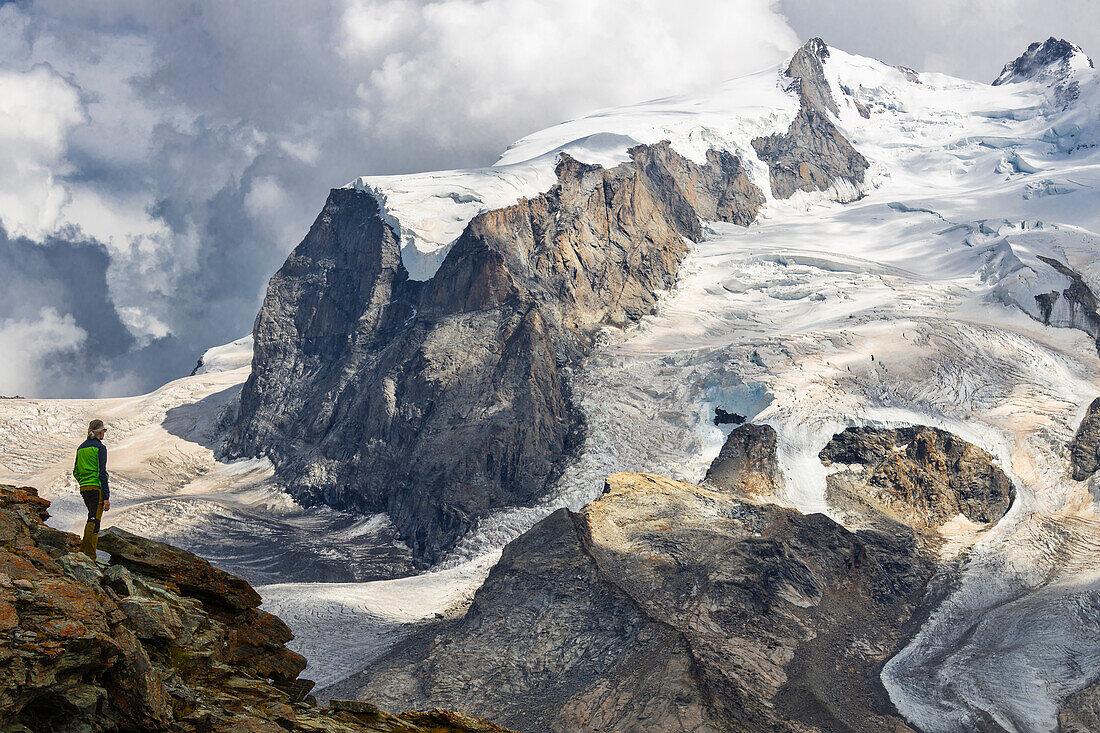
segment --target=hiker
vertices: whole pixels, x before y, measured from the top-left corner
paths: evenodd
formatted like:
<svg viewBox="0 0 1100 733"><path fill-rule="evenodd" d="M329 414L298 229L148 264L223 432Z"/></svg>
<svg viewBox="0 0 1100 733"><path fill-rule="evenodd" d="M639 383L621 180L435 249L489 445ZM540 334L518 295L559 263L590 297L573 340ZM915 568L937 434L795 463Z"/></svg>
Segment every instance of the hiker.
<svg viewBox="0 0 1100 733"><path fill-rule="evenodd" d="M81 496L88 509L88 518L79 550L95 561L96 551L102 513L110 509L107 463L107 452L102 439L107 430L104 421L95 418L89 423L86 440L78 447L73 473L79 485Z"/></svg>

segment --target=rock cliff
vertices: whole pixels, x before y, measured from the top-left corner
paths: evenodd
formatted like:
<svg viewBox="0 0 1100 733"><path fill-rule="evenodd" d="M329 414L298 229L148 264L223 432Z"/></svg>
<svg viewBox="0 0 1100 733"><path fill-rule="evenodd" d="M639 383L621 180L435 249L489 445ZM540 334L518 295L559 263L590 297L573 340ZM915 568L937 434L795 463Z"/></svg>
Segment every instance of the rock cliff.
<svg viewBox="0 0 1100 733"><path fill-rule="evenodd" d="M721 490L731 491L735 496L761 498L773 495L779 487L781 479L776 453L777 435L771 426L748 423L735 428L727 437L717 458L713 461L706 474L704 485Z"/></svg>
<svg viewBox="0 0 1100 733"><path fill-rule="evenodd" d="M820 729L882 730L903 724L892 711L874 672L897 647L933 572L931 560L907 537L850 532L825 517L735 499L728 494L647 474L616 474L608 478L606 494L577 514L562 509L508 546L464 619L405 643L339 689L395 707L460 703L469 711L494 711L501 723L525 730L799 731Z"/></svg>
<svg viewBox="0 0 1100 733"><path fill-rule="evenodd" d="M828 111L837 116L839 109L824 75L823 64L829 56L828 47L820 38L813 38L795 53L785 73L792 80L792 89L799 94L800 110L786 132L754 139L752 143L759 157L769 165L771 191L778 199L788 199L798 191L824 191L835 189L838 200L851 200L861 196L868 162L851 144L828 117Z"/></svg>
<svg viewBox="0 0 1100 733"><path fill-rule="evenodd" d="M46 526L48 503L33 489L0 485L0 730L63 733L103 731L248 731L271 733L279 731L386 732L401 733L498 732L504 729L463 715L442 711L389 715L366 703L348 702L321 709L307 696L313 683L297 678L307 662L285 647L292 633L280 619L259 609L260 596L246 583L188 552L111 528L101 535L100 548L111 555L110 565L94 562L78 552L78 537Z"/></svg>
<svg viewBox="0 0 1100 733"><path fill-rule="evenodd" d="M410 281L401 262L398 243L371 196L349 189L334 190L308 235L273 278L256 322L253 372L242 393L238 421L229 442L233 455L270 455L281 477L298 500L369 512L386 510L417 557L434 561L481 518L498 507L527 504L541 496L578 440L583 425L570 399L569 372L589 350L597 328L632 323L651 311L660 292L672 286L689 243L702 237L701 218L748 225L765 199L731 154L711 150L703 166L681 157L666 143L631 148L631 161L608 170L562 155L556 170L557 184L547 193L473 218L429 282Z"/></svg>

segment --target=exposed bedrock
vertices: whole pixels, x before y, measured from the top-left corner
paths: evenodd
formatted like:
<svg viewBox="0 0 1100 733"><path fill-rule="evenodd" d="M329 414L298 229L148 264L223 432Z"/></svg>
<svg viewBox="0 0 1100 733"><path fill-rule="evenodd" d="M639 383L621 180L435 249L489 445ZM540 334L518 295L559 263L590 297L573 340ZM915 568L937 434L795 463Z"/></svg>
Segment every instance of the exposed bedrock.
<svg viewBox="0 0 1100 733"><path fill-rule="evenodd" d="M813 730L807 726L854 730L887 730L899 724L873 672L895 648L931 574L931 563L906 540L871 532L853 534L821 515L805 516L794 510L739 501L726 494L650 475L618 474L609 477L606 494L577 515L563 509L508 546L465 618L422 639L409 641L347 684L391 707L437 705L452 699L471 712L495 709L501 722L525 730ZM450 681L462 669L461 685Z"/></svg>
<svg viewBox="0 0 1100 733"><path fill-rule="evenodd" d="M704 485L718 490L729 491L735 496L761 498L774 494L779 487L780 473L776 454L777 438L775 430L770 425L748 423L735 428L727 437L719 454L712 463L706 474Z"/></svg>
<svg viewBox="0 0 1100 733"><path fill-rule="evenodd" d="M907 527L894 534L874 530L851 532L824 516L735 499L730 494L646 474L616 474L608 478L604 496L577 514L562 509L507 546L465 617L401 645L337 688L392 708L456 705L472 714L492 710L500 723L523 730L704 731L909 730L895 713L878 679L878 670L906 638L934 570L934 559Z"/></svg>
<svg viewBox="0 0 1100 733"><path fill-rule="evenodd" d="M78 552L79 537L47 526L49 504L32 489L0 485L0 730L13 732L88 733L107 731L205 733L300 731L343 733L507 733L500 727L459 714L443 711L388 716L369 703L353 702L322 710L306 697L314 683L298 678L307 661L284 645L294 637L282 620L257 608L261 599L248 584L186 551L111 528L100 537L100 549L112 556L108 568Z"/></svg>
<svg viewBox="0 0 1100 733"><path fill-rule="evenodd" d="M1094 474L1100 466L1100 397L1090 404L1074 437L1069 444L1072 474L1072 478L1077 481L1084 481Z"/></svg>
<svg viewBox="0 0 1100 733"><path fill-rule="evenodd" d="M794 80L792 86L799 94L800 110L786 132L753 139L752 144L759 158L769 165L771 192L779 199L789 198L798 191L825 191L837 186L838 198L850 200L861 196L868 161L854 148L829 118L827 112L838 114L838 108L824 75L823 64L830 54L822 39L813 38L796 52L785 73Z"/></svg>
<svg viewBox="0 0 1100 733"><path fill-rule="evenodd" d="M434 561L484 515L498 508L529 503L544 493L584 427L569 397L568 370L586 353L599 326L628 324L653 310L658 292L672 286L689 243L702 237L701 218L750 223L764 199L731 154L711 151L704 166L679 156L667 142L630 149L631 161L607 170L563 155L557 168L557 183L548 193L475 217L451 249L436 275L427 282L410 281L400 259L399 243L369 194L335 189L309 233L272 280L256 322L253 372L242 392L238 421L229 442L233 455L270 455L280 477L299 500L367 512L386 511L420 560Z"/></svg>
<svg viewBox="0 0 1100 733"><path fill-rule="evenodd" d="M1058 260L1038 254L1037 258L1070 280L1070 285L1061 292L1053 291L1036 295L1035 299L1040 311L1041 321L1046 325L1079 329L1088 334L1095 342L1098 354L1100 354L1100 316L1097 298L1080 273Z"/></svg>
<svg viewBox="0 0 1100 733"><path fill-rule="evenodd" d="M362 672L335 686L336 693L375 700L392 709L449 705L483 716L491 710L500 723L523 730L802 731L816 730L909 731L893 707L879 677L882 665L901 649L950 587L965 557L942 560L938 523L961 512L977 521L994 522L1008 509L1012 488L987 453L946 432L923 427L890 430L852 429L836 435L822 455L825 461L862 465L865 480L843 485L851 529L819 514L809 515L747 497L746 483L778 481L774 430L768 426L748 424L732 431L702 487L647 474L618 473L608 477L604 495L575 514L563 508L508 545L466 615L403 642Z"/></svg>
<svg viewBox="0 0 1100 733"><path fill-rule="evenodd" d="M856 465L861 470L842 470L828 475L826 500L857 522L861 519L881 517L921 530L937 527L961 514L974 523L985 524L996 522L1007 512L1014 498L1014 487L989 453L947 431L925 426L893 428L852 427L834 436L819 455L824 464Z"/></svg>
<svg viewBox="0 0 1100 733"><path fill-rule="evenodd" d="M1067 697L1059 713L1058 728L1059 733L1093 733L1100 729L1100 681Z"/></svg>

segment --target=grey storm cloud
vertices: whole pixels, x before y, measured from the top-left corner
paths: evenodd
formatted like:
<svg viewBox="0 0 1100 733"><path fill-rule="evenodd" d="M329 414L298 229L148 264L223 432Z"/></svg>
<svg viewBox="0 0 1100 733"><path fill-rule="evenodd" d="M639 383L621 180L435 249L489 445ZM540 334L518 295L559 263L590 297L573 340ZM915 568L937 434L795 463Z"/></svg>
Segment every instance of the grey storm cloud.
<svg viewBox="0 0 1100 733"><path fill-rule="evenodd" d="M509 142L539 128L597 108L693 90L776 63L798 46L799 36L820 35L845 50L968 76L963 36L974 23L939 30L928 3L815 3L799 0L709 0L602 2L584 0L308 0L292 3L198 0L178 2L43 0L0 4L0 150L8 164L0 173L0 282L8 293L34 293L19 309L0 305L0 394L105 395L146 391L188 372L201 352L249 331L268 279L307 230L330 189L360 176L491 164ZM1031 40L1057 33L1025 5L1002 2L974 12L990 17L1017 14L1010 39L989 40L980 78L989 77Z"/></svg>

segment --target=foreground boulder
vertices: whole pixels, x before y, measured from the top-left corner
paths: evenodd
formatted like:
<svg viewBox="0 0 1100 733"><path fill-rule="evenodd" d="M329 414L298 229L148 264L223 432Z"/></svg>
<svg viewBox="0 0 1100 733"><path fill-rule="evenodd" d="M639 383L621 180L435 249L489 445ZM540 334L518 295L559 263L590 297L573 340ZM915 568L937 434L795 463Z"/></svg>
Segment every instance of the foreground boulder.
<svg viewBox="0 0 1100 733"><path fill-rule="evenodd" d="M110 528L101 536L100 547L112 557L107 568L78 552L78 537L46 526L48 504L34 489L0 486L0 730L57 732L124 731L304 731L434 733L465 731L484 733L504 730L476 719L445 711L390 715L362 702L322 709L305 699L313 683L298 678L306 660L284 646L293 636L280 619L257 608L261 599L247 583L182 550Z"/></svg>

